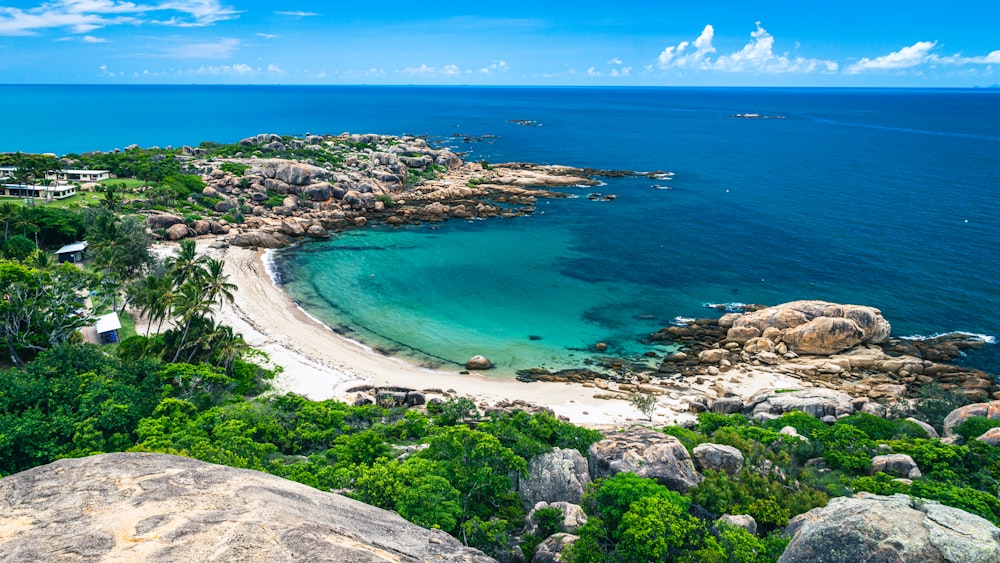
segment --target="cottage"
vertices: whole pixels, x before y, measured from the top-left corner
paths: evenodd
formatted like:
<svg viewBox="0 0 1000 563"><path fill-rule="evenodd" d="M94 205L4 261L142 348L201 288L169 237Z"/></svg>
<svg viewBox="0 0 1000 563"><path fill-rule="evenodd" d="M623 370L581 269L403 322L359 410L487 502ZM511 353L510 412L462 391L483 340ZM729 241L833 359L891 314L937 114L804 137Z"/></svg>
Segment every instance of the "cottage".
<svg viewBox="0 0 1000 563"><path fill-rule="evenodd" d="M95 329L99 338L101 343L105 344L110 343L114 343L119 341L119 334L118 332L121 328L120 320L116 313L112 312L97 318Z"/></svg>
<svg viewBox="0 0 1000 563"><path fill-rule="evenodd" d="M77 188L76 184L43 186L37 185L11 184L4 184L0 190L3 196L23 198L39 198L47 201L65 199L77 194Z"/></svg>
<svg viewBox="0 0 1000 563"><path fill-rule="evenodd" d="M45 179L60 182L96 182L110 178L110 171L106 170L94 170L68 169L66 170L58 170L49 172L45 174Z"/></svg>
<svg viewBox="0 0 1000 563"><path fill-rule="evenodd" d="M87 250L88 243L85 241L65 245L55 252L59 262L83 263L84 253Z"/></svg>

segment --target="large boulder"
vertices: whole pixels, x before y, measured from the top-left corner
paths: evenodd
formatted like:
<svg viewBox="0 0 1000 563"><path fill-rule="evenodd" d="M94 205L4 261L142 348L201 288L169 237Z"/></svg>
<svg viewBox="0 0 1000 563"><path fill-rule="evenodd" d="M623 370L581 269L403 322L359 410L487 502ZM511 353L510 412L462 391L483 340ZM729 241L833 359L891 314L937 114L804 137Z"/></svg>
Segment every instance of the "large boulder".
<svg viewBox="0 0 1000 563"><path fill-rule="evenodd" d="M166 229L165 238L172 241L176 241L189 236L190 232L189 228L184 223L180 223L171 226Z"/></svg>
<svg viewBox="0 0 1000 563"><path fill-rule="evenodd" d="M693 458L695 466L702 471L710 469L724 472L731 476L735 476L742 470L744 463L744 456L740 450L731 446L709 443L704 443L695 447L693 451Z"/></svg>
<svg viewBox="0 0 1000 563"><path fill-rule="evenodd" d="M728 331L734 335L746 335L753 334L752 328L762 334L770 329L779 331L781 340L787 344L791 351L802 354L830 355L866 343L879 344L887 341L891 332L891 326L877 308L855 305L843 305L820 301L795 301L745 314L732 320L732 328Z"/></svg>
<svg viewBox="0 0 1000 563"><path fill-rule="evenodd" d="M229 242L235 246L255 248L280 248L285 246L284 241L276 237L270 233L259 231L251 231L234 236Z"/></svg>
<svg viewBox="0 0 1000 563"><path fill-rule="evenodd" d="M747 401L745 409L755 419L771 419L780 417L782 414L796 410L804 412L818 418L829 416L837 417L846 414L852 414L855 410L850 396L845 393L829 389L816 387L803 389L765 389L755 394Z"/></svg>
<svg viewBox="0 0 1000 563"><path fill-rule="evenodd" d="M542 454L533 459L529 465L528 476L519 480L518 487L525 509L528 510L540 501L581 504L586 485L591 482L587 461L577 450L556 448L552 451Z"/></svg>
<svg viewBox="0 0 1000 563"><path fill-rule="evenodd" d="M564 533L559 533L546 538L542 543L537 546L531 557L531 563L557 563L560 561L562 552L572 545L579 539L578 536Z"/></svg>
<svg viewBox="0 0 1000 563"><path fill-rule="evenodd" d="M164 213L158 213L149 216L146 220L147 225L152 229L166 229L174 225L183 223L185 221L180 217L175 215Z"/></svg>
<svg viewBox="0 0 1000 563"><path fill-rule="evenodd" d="M916 479L923 476L916 463L911 456L904 454L888 454L873 457L870 473L874 474L880 472L899 477L911 479Z"/></svg>
<svg viewBox="0 0 1000 563"><path fill-rule="evenodd" d="M963 406L953 410L945 417L943 424L943 428L945 436L952 436L954 428L958 426L970 417L983 417L992 420L1000 420L1000 399L985 403L976 403Z"/></svg>
<svg viewBox="0 0 1000 563"><path fill-rule="evenodd" d="M832 498L826 507L814 509L792 519L785 532L793 538L780 558L778 563L822 563L899 562L944 563L995 563L1000 560L1000 529L981 517L931 501L913 499L905 495L881 496L861 492L853 497Z"/></svg>
<svg viewBox="0 0 1000 563"><path fill-rule="evenodd" d="M267 179L274 179L289 185L303 186L328 179L331 175L330 171L319 167L292 161L277 159L263 161L261 168L262 175Z"/></svg>
<svg viewBox="0 0 1000 563"><path fill-rule="evenodd" d="M1 479L0 487L0 560L13 562L56 561L143 561L147 562L212 561L270 562L275 561L437 561L486 562L494 560L460 543L446 533L413 525L395 514L347 498L259 472L225 467L182 457L144 453L116 453L77 459L66 459Z"/></svg>
<svg viewBox="0 0 1000 563"><path fill-rule="evenodd" d="M643 477L650 478L671 489L683 493L700 483L704 478L695 469L691 458L687 451L677 438L649 429L637 426L620 433L613 433L603 440L595 443L588 449L590 474L592 478L612 476L621 472L631 472Z"/></svg>

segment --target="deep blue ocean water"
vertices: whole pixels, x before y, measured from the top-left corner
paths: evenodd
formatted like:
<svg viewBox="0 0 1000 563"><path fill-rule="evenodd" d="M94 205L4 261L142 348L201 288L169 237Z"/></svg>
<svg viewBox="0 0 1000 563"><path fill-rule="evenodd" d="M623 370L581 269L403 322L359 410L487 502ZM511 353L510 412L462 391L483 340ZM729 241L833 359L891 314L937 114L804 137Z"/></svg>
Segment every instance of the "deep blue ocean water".
<svg viewBox="0 0 1000 563"><path fill-rule="evenodd" d="M908 90L575 88L0 86L6 113L0 150L66 153L138 145L194 145L203 140L230 142L264 131L285 134L359 132L427 135L476 159L554 163L598 168L671 171L671 181L636 178L608 179L601 188L574 190L581 197L592 191L617 194L615 202L597 202L582 198L541 201L534 217L354 232L279 254L276 261L289 282L286 288L310 312L332 326L345 326L367 343L457 363L476 352L489 356L505 368L579 365L594 342L606 341L616 353L637 354L647 349L637 339L676 318L712 315L703 303L774 303L811 298L879 306L898 335L926 335L954 331L1000 336L1000 194L1000 92L988 90ZM1000 373L1000 354L995 344L966 358L966 363ZM732 114L752 112L785 119L731 119ZM466 143L461 136L496 135L488 141ZM533 120L542 126L525 128L510 120Z"/></svg>

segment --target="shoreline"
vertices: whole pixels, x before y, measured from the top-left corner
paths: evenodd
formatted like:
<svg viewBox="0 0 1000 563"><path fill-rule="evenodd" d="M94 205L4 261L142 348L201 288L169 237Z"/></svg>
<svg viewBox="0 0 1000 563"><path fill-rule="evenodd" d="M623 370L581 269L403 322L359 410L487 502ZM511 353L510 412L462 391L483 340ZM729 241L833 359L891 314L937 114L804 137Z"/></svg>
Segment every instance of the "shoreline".
<svg viewBox="0 0 1000 563"><path fill-rule="evenodd" d="M306 312L275 284L265 261L266 250L254 250L225 245L225 236L196 238L197 251L225 261L225 271L236 286L233 303L226 303L213 313L216 321L232 326L254 348L267 353L271 363L284 369L274 380L275 390L300 394L312 400L334 399L352 403L358 394L348 390L361 386L409 388L434 394L470 397L480 408L517 401L544 407L575 424L591 427L621 427L639 423L665 425L694 420L695 415L687 410L689 399L719 394L720 386L745 398L762 389L772 387L811 386L798 379L767 371L740 373L666 391L660 398L651 422L626 400L606 398L607 394L595 386L575 383L522 382L512 378L491 377L487 372L460 373L423 367L405 358L384 355L364 344L338 334ZM162 252L171 252L175 244L167 242L160 247Z"/></svg>

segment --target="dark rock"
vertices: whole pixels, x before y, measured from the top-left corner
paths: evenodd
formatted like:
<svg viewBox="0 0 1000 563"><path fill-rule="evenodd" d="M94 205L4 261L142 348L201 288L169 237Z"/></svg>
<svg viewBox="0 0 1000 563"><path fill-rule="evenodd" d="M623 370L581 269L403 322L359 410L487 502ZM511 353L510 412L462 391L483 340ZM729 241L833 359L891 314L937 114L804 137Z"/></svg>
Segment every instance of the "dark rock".
<svg viewBox="0 0 1000 563"><path fill-rule="evenodd" d="M679 440L656 431L637 426L620 433L615 433L592 445L588 450L590 474L592 478L612 476L621 472L631 472L643 477L650 478L671 489L683 493L700 483L703 478L695 469L690 456Z"/></svg>
<svg viewBox="0 0 1000 563"><path fill-rule="evenodd" d="M539 502L566 502L574 504L581 504L586 485L592 481L586 460L576 449L566 449L556 448L552 451L542 454L533 459L529 466L527 476L519 480L518 487L525 509L529 510Z"/></svg>
<svg viewBox="0 0 1000 563"><path fill-rule="evenodd" d="M558 563L561 558L561 553L578 540L578 536L564 533L559 533L546 538L543 542L536 547L531 559L531 563Z"/></svg>

